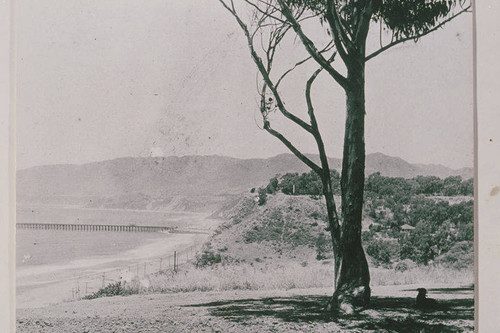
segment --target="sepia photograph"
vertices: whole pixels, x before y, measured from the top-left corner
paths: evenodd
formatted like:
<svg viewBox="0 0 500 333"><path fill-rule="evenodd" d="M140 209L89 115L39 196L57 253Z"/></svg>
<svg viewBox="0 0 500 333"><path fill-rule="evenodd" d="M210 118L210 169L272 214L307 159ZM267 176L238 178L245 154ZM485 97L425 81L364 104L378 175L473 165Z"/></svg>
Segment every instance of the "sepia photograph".
<svg viewBox="0 0 500 333"><path fill-rule="evenodd" d="M16 129L15 332L473 332L475 328L475 251L474 30L471 0L359 0L186 0L110 1L42 0L16 3ZM492 197L500 192L497 186L489 192Z"/></svg>

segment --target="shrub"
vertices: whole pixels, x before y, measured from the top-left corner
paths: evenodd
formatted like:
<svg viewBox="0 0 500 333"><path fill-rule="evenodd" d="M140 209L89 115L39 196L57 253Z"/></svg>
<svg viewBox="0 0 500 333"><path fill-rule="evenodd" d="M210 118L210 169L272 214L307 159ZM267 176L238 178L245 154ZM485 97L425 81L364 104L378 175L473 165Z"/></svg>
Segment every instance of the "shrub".
<svg viewBox="0 0 500 333"><path fill-rule="evenodd" d="M316 219L323 219L323 217L321 213L317 211L315 211L310 214L309 215L311 218Z"/></svg>
<svg viewBox="0 0 500 333"><path fill-rule="evenodd" d="M265 189L260 188L258 191L258 204L261 206L266 204L267 202L267 190Z"/></svg>
<svg viewBox="0 0 500 333"><path fill-rule="evenodd" d="M266 186L266 190L268 194L274 194L278 189L278 183L279 183L277 178L275 177L270 180L268 185Z"/></svg>
<svg viewBox="0 0 500 333"><path fill-rule="evenodd" d="M418 266L415 263L409 259L404 259L396 264L394 267L395 271L401 272L405 272L406 271L414 268Z"/></svg>
<svg viewBox="0 0 500 333"><path fill-rule="evenodd" d="M218 253L214 253L212 249L212 246L210 242L208 242L204 245L203 252L195 257L195 265L197 268L201 268L215 265L222 262L222 258L220 254Z"/></svg>
<svg viewBox="0 0 500 333"><path fill-rule="evenodd" d="M400 249L395 241L379 239L373 239L366 245L366 253L374 259L375 265L390 266L394 258L397 258L397 254Z"/></svg>
<svg viewBox="0 0 500 333"><path fill-rule="evenodd" d="M271 194L279 190L288 195L310 195L312 199L320 199L323 194L322 182L319 176L313 171L308 172L310 173L304 173L300 175L297 173L288 173L282 176L277 176L271 179L266 188L267 192ZM330 170L330 177L332 182L332 186L336 194L338 194L340 186L340 174L335 170Z"/></svg>
<svg viewBox="0 0 500 333"><path fill-rule="evenodd" d="M205 251L200 255L196 256L195 267L200 268L214 265L218 263L221 263L222 259L221 255L218 252L217 254L211 251Z"/></svg>
<svg viewBox="0 0 500 333"><path fill-rule="evenodd" d="M452 246L448 252L440 256L436 260L436 262L448 268L461 269L468 268L472 266L474 262L473 242L467 241L457 242L454 246Z"/></svg>
<svg viewBox="0 0 500 333"><path fill-rule="evenodd" d="M319 260L327 259L332 257L332 253L333 249L331 241L331 238L326 236L324 233L320 233L317 239L316 240L316 259Z"/></svg>
<svg viewBox="0 0 500 333"><path fill-rule="evenodd" d="M96 292L88 295L83 298L84 299L93 299L101 297L107 297L114 296L123 295L127 294L122 286L122 284L119 280L119 282L109 284L103 288L100 289Z"/></svg>

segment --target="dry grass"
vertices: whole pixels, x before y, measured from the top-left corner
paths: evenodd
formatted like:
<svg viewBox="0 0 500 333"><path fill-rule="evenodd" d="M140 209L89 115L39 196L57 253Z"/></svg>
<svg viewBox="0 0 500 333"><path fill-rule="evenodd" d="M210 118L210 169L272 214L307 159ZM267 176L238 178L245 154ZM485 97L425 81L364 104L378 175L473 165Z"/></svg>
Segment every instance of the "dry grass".
<svg viewBox="0 0 500 333"><path fill-rule="evenodd" d="M309 265L292 262L285 265L266 263L250 265L246 264L219 266L213 268L197 269L193 267L187 267L175 274L170 272L152 276L146 281L142 281L142 288L136 285L137 291L154 293L204 291L247 290L287 290L297 288L303 289L332 287L333 273L331 264L323 264L319 262ZM473 273L472 269L458 271L438 266L418 267L402 272L387 269L371 268L371 286L419 284L443 284L458 285L469 284L473 282Z"/></svg>
<svg viewBox="0 0 500 333"><path fill-rule="evenodd" d="M256 265L243 264L237 265L220 266L213 268L197 269L193 267L179 272L176 274L163 274L150 277L148 291L157 292L178 292L201 291L247 290L285 290L297 288L305 288L326 287L331 286L332 274L330 266L316 267L312 269L308 267L304 267L296 262L288 265L272 265L268 264Z"/></svg>
<svg viewBox="0 0 500 333"><path fill-rule="evenodd" d="M426 284L439 284L462 285L474 283L474 273L472 267L466 269L458 270L437 265L435 266L426 266L413 268L403 272L390 269L378 268L371 268L370 270L372 285L380 286L393 285Z"/></svg>

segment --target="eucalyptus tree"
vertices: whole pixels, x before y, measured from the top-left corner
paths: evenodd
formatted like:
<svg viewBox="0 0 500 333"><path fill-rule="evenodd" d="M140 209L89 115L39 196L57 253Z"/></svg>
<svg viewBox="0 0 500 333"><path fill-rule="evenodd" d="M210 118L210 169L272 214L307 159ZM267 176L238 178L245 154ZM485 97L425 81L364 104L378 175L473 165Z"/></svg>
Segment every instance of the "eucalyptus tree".
<svg viewBox="0 0 500 333"><path fill-rule="evenodd" d="M351 313L357 307L367 306L370 299L370 276L367 262L361 242L361 227L365 171L365 69L368 61L397 45L409 41L415 41L440 28L458 16L471 10L468 0L252 0L218 0L233 15L246 38L251 56L260 76L258 84L260 112L264 129L279 140L294 154L321 177L328 214L328 228L331 235L334 253L335 291L327 307L334 313ZM346 94L346 113L341 176L341 206L338 212L333 196L333 192L325 146L319 128L311 96L311 88L321 71L325 71ZM317 68L305 82L305 97L308 119L304 120L292 112L284 100L281 84L293 70L307 62L316 62ZM270 115L273 111L279 113L311 135L315 140L319 155L319 164L310 159L282 133L272 126ZM298 39L307 52L307 56L288 69L276 74L273 70L277 51L289 33ZM320 45L306 30L311 21L318 24L328 37L328 41ZM367 39L377 37L378 48L367 52ZM376 33L369 34L371 27Z"/></svg>

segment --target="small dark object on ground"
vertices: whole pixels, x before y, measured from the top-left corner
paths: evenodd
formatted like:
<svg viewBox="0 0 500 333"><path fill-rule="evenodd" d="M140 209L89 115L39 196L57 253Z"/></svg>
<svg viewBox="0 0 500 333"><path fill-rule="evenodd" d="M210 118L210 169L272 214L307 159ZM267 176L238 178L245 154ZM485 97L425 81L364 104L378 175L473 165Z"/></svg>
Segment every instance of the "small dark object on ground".
<svg viewBox="0 0 500 333"><path fill-rule="evenodd" d="M437 301L433 299L429 298L427 298L427 289L423 288L417 288L418 294L416 298L416 307L423 310L437 310L439 309L439 305Z"/></svg>

